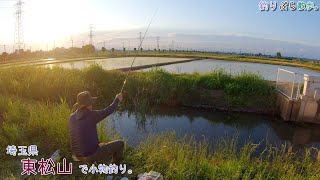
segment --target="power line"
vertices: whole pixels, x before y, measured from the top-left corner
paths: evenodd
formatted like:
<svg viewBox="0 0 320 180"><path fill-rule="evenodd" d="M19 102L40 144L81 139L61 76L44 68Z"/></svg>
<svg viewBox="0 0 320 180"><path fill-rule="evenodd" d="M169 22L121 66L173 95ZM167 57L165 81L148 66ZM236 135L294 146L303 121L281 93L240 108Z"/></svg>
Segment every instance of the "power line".
<svg viewBox="0 0 320 180"><path fill-rule="evenodd" d="M20 0L18 0L16 4L15 3L16 8L16 12L15 13L16 17L15 28L14 45L14 49L18 48L18 54L22 48L22 46L24 43L23 33L22 22L22 7L24 3Z"/></svg>
<svg viewBox="0 0 320 180"><path fill-rule="evenodd" d="M128 45L129 43L128 47L129 45L128 49L129 53L131 48L130 49L131 45L130 44L130 40L128 40Z"/></svg>
<svg viewBox="0 0 320 180"><path fill-rule="evenodd" d="M71 45L72 49L74 46L74 42L72 36L71 38L71 43L72 47Z"/></svg>
<svg viewBox="0 0 320 180"><path fill-rule="evenodd" d="M93 30L94 28L92 24L90 24L89 27L89 39L90 37L89 44L92 45L93 45L93 38L94 34L93 36Z"/></svg>
<svg viewBox="0 0 320 180"><path fill-rule="evenodd" d="M139 35L139 44L141 44L142 40L142 32L140 32ZM142 48L142 47L141 46L141 48ZM139 48L139 50L140 50L140 49Z"/></svg>
<svg viewBox="0 0 320 180"><path fill-rule="evenodd" d="M2 45L4 50L3 52L6 52L6 45Z"/></svg>
<svg viewBox="0 0 320 180"><path fill-rule="evenodd" d="M161 49L159 47L159 45L160 37L158 35L157 38L157 50Z"/></svg>

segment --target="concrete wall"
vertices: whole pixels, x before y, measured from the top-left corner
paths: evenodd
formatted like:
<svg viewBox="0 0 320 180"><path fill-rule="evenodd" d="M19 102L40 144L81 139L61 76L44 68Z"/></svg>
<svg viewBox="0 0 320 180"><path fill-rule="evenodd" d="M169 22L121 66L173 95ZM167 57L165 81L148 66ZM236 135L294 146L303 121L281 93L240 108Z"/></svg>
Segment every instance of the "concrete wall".
<svg viewBox="0 0 320 180"><path fill-rule="evenodd" d="M304 87L303 92L300 96L299 99L294 100L290 99L283 95L279 92L277 94L277 104L280 111L280 116L286 121L293 121L302 122L315 123L320 124L320 77L315 77L304 74Z"/></svg>
<svg viewBox="0 0 320 180"><path fill-rule="evenodd" d="M291 121L298 121L299 112L301 107L301 100L299 99L294 101L293 100L293 104L291 112Z"/></svg>
<svg viewBox="0 0 320 180"><path fill-rule="evenodd" d="M320 120L319 113L320 111L319 100L311 99L302 99L301 101L301 105L298 116L297 121L305 122L316 123L320 124Z"/></svg>
<svg viewBox="0 0 320 180"><path fill-rule="evenodd" d="M304 74L304 87L303 92L300 98L301 100L301 105L298 116L297 121L316 123L320 124L320 120L319 116L320 112L320 105L319 107L320 99L319 93L320 87L320 77L315 77Z"/></svg>
<svg viewBox="0 0 320 180"><path fill-rule="evenodd" d="M276 104L278 109L279 109L279 113L283 120L288 121L290 121L291 111L292 111L293 101L288 98L281 93L279 92L277 92L277 100Z"/></svg>

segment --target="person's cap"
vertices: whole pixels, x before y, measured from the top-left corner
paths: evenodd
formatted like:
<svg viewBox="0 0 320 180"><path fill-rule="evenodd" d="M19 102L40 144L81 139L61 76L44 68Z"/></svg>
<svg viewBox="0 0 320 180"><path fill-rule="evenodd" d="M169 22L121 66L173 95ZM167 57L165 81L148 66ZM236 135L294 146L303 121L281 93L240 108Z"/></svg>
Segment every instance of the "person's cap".
<svg viewBox="0 0 320 180"><path fill-rule="evenodd" d="M97 97L92 97L89 91L82 91L84 92L80 92L77 96L77 103L73 105L74 109L78 109L83 107L90 106L96 101Z"/></svg>

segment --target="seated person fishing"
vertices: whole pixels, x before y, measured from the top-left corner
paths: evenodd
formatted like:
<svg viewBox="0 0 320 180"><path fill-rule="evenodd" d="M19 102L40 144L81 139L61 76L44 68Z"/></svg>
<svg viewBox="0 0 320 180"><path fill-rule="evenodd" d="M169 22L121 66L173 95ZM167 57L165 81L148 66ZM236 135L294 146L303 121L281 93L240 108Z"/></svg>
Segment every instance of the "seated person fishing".
<svg viewBox="0 0 320 180"><path fill-rule="evenodd" d="M106 143L99 143L97 129L97 123L101 121L111 114L116 111L118 105L123 99L123 94L121 93L117 94L112 104L104 109L100 110L92 110L92 106L97 97L92 97L89 91L85 91L77 94L77 102L74 106L75 112L70 116L69 123L70 132L71 140L71 145L72 151L78 160L88 163L101 162L108 162L112 158L111 163L119 164L123 156L124 142L120 140L110 142Z"/></svg>

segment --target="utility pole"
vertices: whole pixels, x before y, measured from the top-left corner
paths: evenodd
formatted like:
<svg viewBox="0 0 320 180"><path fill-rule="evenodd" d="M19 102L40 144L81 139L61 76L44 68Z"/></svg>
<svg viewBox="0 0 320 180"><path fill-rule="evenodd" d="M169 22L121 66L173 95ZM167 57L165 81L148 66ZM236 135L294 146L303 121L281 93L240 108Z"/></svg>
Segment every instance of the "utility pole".
<svg viewBox="0 0 320 180"><path fill-rule="evenodd" d="M160 38L161 37L157 36L157 50L159 50L159 44Z"/></svg>
<svg viewBox="0 0 320 180"><path fill-rule="evenodd" d="M82 45L84 48L84 41L82 41Z"/></svg>
<svg viewBox="0 0 320 180"><path fill-rule="evenodd" d="M104 44L104 48L106 48L105 44L105 40L103 43Z"/></svg>
<svg viewBox="0 0 320 180"><path fill-rule="evenodd" d="M14 49L18 49L18 54L22 48L22 46L24 43L23 33L22 22L22 7L24 3L20 0L17 0L17 3L15 4L16 8L15 14L16 18L15 26L14 43Z"/></svg>
<svg viewBox="0 0 320 180"><path fill-rule="evenodd" d="M142 47L142 43L141 43L142 41L142 32L140 32L139 35L139 42L138 47L139 49L140 43L141 45ZM140 51L141 49L138 50ZM141 48L142 48L141 46L140 49Z"/></svg>
<svg viewBox="0 0 320 180"><path fill-rule="evenodd" d="M172 40L172 45L171 43L172 49L171 47L172 51L176 48L174 48L174 40Z"/></svg>
<svg viewBox="0 0 320 180"><path fill-rule="evenodd" d="M5 53L6 51L6 45L3 45L4 51Z"/></svg>
<svg viewBox="0 0 320 180"><path fill-rule="evenodd" d="M94 28L92 24L90 24L89 27L89 39L90 37L89 44L92 45L93 45L93 38L94 34L93 36L93 30Z"/></svg>
<svg viewBox="0 0 320 180"><path fill-rule="evenodd" d="M73 48L74 47L73 40L71 37L71 47Z"/></svg>
<svg viewBox="0 0 320 180"><path fill-rule="evenodd" d="M55 41L54 39L53 46L53 55L55 58L56 50L55 45Z"/></svg>
<svg viewBox="0 0 320 180"><path fill-rule="evenodd" d="M129 42L129 46L128 49L130 53L131 48L130 39L129 41L128 44Z"/></svg>

